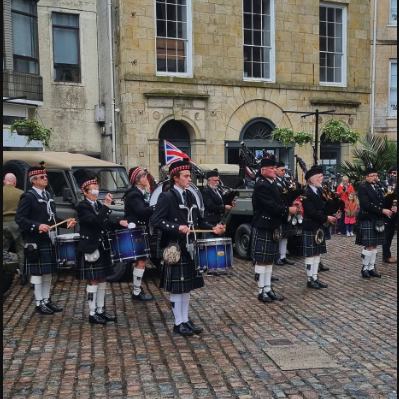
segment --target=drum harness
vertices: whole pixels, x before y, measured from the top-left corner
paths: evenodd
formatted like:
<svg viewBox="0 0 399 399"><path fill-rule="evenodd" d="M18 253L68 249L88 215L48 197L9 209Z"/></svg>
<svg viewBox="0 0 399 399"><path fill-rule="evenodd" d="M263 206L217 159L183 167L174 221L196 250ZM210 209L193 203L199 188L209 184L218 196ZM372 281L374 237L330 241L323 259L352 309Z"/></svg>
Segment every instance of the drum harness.
<svg viewBox="0 0 399 399"><path fill-rule="evenodd" d="M187 233L186 238L186 247L193 261L195 258L195 243L197 240L197 236L195 232L193 233ZM190 208L184 205L179 205L179 208L183 210L187 210L188 214L187 222L189 230L191 231L195 229L195 226L193 218L193 213L194 209L198 209L198 205L194 205ZM190 241L190 234L194 234L194 241Z"/></svg>

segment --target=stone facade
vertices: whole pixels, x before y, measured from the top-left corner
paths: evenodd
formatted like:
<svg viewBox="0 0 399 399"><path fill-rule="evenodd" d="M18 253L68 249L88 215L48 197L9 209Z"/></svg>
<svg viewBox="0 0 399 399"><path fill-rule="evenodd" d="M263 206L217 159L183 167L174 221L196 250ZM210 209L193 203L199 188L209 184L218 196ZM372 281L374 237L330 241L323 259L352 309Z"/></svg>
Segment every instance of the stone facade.
<svg viewBox="0 0 399 399"><path fill-rule="evenodd" d="M192 1L193 75L189 77L156 76L155 0L122 0L117 10L117 68L120 85L121 135L120 161L127 166L139 165L149 167L155 172L158 166L159 135L163 125L170 120L182 121L189 132L191 140L191 157L198 163L226 163L226 142L239 142L243 127L249 122L257 118L266 118L278 126L313 132L315 127L314 118L302 119L300 115L282 113L284 110L307 111L335 109L337 113L352 113L351 128L367 133L370 128L370 57L371 21L370 6L362 0L335 0L330 3L344 3L348 6L347 53L347 87L328 87L320 85L319 66L319 0L275 0L275 65L276 77L273 83L245 81L243 73L243 9L241 0L214 0ZM308 146L296 149L308 164L312 164L312 149ZM348 125L348 116L336 117ZM344 149L342 155L347 159L349 151ZM322 123L326 123L332 117L323 117Z"/></svg>

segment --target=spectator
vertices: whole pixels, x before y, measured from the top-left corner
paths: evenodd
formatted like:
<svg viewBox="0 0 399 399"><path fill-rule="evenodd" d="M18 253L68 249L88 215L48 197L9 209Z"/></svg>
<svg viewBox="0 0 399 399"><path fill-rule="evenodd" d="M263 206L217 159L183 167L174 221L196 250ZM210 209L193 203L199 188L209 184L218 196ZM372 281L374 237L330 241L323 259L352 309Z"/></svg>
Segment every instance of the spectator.
<svg viewBox="0 0 399 399"><path fill-rule="evenodd" d="M349 197L350 192L351 193L355 193L355 190L352 184L350 184L348 176L344 176L342 180L342 182L338 187L338 188L337 192L340 197L341 201L340 205L341 215L340 221L339 223L338 234L345 234L346 232L345 221L345 205Z"/></svg>
<svg viewBox="0 0 399 399"><path fill-rule="evenodd" d="M356 223L356 213L358 209L358 202L356 198L356 194L354 193L350 193L347 202L346 200L345 213L345 218L346 232L347 236L354 236L354 226Z"/></svg>
<svg viewBox="0 0 399 399"><path fill-rule="evenodd" d="M22 273L24 269L24 242L21 234L18 230L18 226L15 221L15 217L20 199L23 191L16 188L17 182L16 175L9 173L4 176L3 197L3 249L8 251L13 244L18 258L20 272ZM20 282L22 286L27 283L27 279L26 275L21 274L20 278Z"/></svg>

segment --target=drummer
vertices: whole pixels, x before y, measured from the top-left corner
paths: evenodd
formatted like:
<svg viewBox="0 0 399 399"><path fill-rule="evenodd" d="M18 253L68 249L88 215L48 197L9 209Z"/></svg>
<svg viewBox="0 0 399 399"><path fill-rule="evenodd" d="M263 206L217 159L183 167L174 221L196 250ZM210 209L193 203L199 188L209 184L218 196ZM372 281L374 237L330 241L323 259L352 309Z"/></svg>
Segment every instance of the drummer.
<svg viewBox="0 0 399 399"><path fill-rule="evenodd" d="M136 167L129 170L129 177L132 187L125 193L125 218L128 222L130 227L145 227L147 234L149 231L148 226L151 217L154 211L150 204L146 190L148 183L148 179L147 172L138 167ZM133 272L133 281L134 291L131 300L145 302L153 300L153 296L145 293L142 287L142 282L145 271L147 255L142 258L137 260Z"/></svg>
<svg viewBox="0 0 399 399"><path fill-rule="evenodd" d="M188 317L191 291L204 287L204 278L196 272L196 265L187 247L187 236L190 231L188 220L188 212L186 208L192 210L194 228L198 228L208 230L213 228L200 215L195 198L189 190L191 179L191 164L188 159L172 163L169 170L172 181L173 188L161 194L158 200L155 212L152 218L152 224L163 232L161 246L165 248L174 243L179 245L181 250L180 260L175 264L168 264L166 260L161 281L161 288L171 293L170 300L175 318L174 333L184 336L190 336L203 332L203 328L196 326ZM216 234L220 235L224 233L224 226L219 225L213 229ZM194 244L192 233L189 237L190 244Z"/></svg>
<svg viewBox="0 0 399 399"><path fill-rule="evenodd" d="M108 193L106 196L103 204L98 200L99 194L99 186L96 179L85 181L80 188L86 200L79 203L77 211L80 227L80 235L78 261L76 278L79 280L87 280L87 286L88 302L90 311L89 322L92 324L99 324L103 325L107 322L116 322L116 317L110 314L105 311L106 278L113 274L113 265L110 246L108 238L106 234L111 228L111 224L108 220L109 215L113 212L109 208L113 199L112 194ZM119 226L128 227L127 221L121 221Z"/></svg>

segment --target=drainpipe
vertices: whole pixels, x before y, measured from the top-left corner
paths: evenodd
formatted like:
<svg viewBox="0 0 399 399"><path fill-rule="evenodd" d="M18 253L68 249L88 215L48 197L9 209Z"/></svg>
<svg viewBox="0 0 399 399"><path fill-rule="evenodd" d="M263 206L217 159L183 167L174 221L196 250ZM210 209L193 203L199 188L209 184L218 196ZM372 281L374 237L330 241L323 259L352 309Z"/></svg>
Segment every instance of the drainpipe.
<svg viewBox="0 0 399 399"><path fill-rule="evenodd" d="M110 66L111 91L111 102L112 100L111 109L111 128L112 150L112 162L116 163L116 140L115 117L115 92L114 69L114 65L113 42L113 38L112 15L112 0L108 0L108 26L109 34Z"/></svg>
<svg viewBox="0 0 399 399"><path fill-rule="evenodd" d="M375 112L375 108L376 86L376 73L377 51L377 33L378 11L378 0L374 0L375 2L373 34L373 44L372 75L372 84L371 107L371 136L374 137Z"/></svg>

